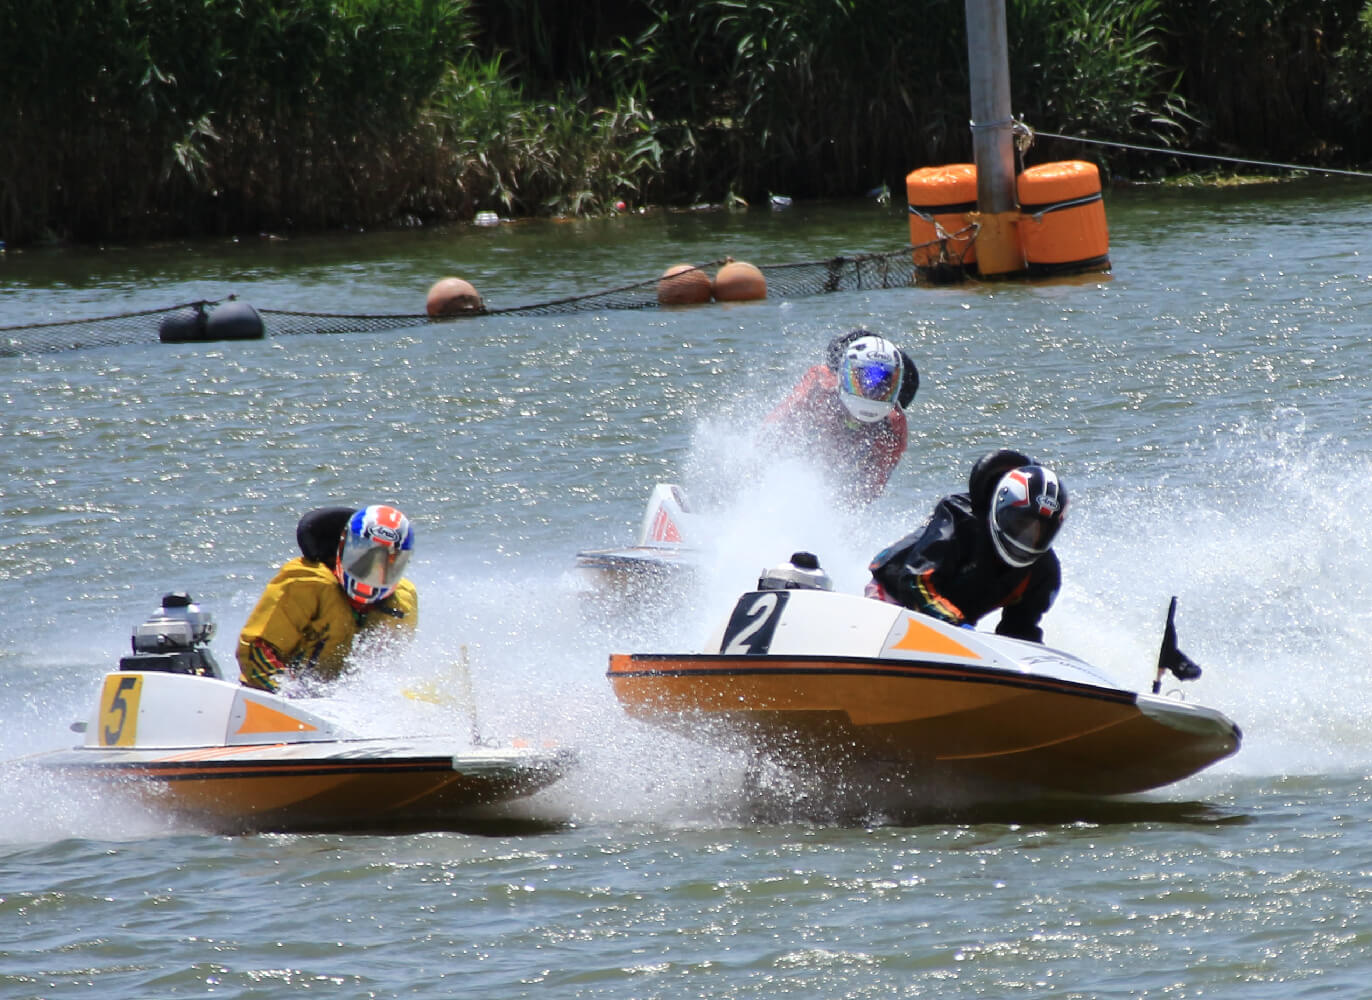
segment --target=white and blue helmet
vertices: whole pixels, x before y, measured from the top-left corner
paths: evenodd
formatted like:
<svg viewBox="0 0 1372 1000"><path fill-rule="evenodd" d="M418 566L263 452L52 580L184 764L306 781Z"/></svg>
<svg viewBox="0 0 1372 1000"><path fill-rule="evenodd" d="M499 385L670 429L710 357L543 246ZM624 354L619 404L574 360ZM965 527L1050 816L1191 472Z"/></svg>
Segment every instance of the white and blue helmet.
<svg viewBox="0 0 1372 1000"><path fill-rule="evenodd" d="M837 370L839 398L849 413L856 419L865 423L872 423L882 420L899 405L904 369L904 361L900 352L892 342L874 335L860 337L848 345Z"/></svg>
<svg viewBox="0 0 1372 1000"><path fill-rule="evenodd" d="M384 600L392 594L402 577L414 547L414 531L407 517L396 508L386 505L372 505L354 513L349 520L341 538L335 572L349 599L356 605L370 605Z"/></svg>

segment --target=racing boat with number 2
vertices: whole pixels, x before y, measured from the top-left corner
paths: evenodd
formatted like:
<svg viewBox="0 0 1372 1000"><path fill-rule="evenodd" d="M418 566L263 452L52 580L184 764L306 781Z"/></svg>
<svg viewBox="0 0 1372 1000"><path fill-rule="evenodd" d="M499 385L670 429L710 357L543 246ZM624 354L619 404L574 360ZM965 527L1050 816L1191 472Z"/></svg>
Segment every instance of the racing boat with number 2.
<svg viewBox="0 0 1372 1000"><path fill-rule="evenodd" d="M631 716L707 741L759 751L780 763L823 777L881 771L907 778L885 784L895 798L915 788L975 789L991 798L1054 795L1115 796L1177 783L1239 750L1241 730L1221 712L1161 692L1164 674L1190 681L1201 672L1176 646L1172 599L1152 693L1133 690L1076 656L1047 646L954 626L886 602L806 586L802 572L759 580L759 589L743 594L698 653L618 653L610 656L608 676L619 702Z"/></svg>

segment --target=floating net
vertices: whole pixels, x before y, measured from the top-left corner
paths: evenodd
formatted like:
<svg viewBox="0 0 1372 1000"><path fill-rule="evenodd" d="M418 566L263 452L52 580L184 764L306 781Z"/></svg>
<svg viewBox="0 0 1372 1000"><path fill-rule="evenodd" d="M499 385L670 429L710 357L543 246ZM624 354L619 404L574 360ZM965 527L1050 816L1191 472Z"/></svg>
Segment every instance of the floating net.
<svg viewBox="0 0 1372 1000"><path fill-rule="evenodd" d="M164 308L79 320L0 327L0 357L163 341L174 342L230 340L301 334L364 333L479 319L496 315L551 315L590 311L658 309L659 275L622 287L540 303L504 308L487 306L479 311L437 318L424 314L346 314L290 311L258 307L250 309L253 328L226 328L227 333L214 331L216 310L237 299L189 301ZM923 283L941 283L961 276L961 261L952 257L947 238L896 250L809 262L757 266L766 281L766 297L790 299L843 291L908 287ZM931 251L939 261L935 267L914 266L914 251L924 251L919 259L927 260ZM730 257L697 268L702 271L723 266Z"/></svg>

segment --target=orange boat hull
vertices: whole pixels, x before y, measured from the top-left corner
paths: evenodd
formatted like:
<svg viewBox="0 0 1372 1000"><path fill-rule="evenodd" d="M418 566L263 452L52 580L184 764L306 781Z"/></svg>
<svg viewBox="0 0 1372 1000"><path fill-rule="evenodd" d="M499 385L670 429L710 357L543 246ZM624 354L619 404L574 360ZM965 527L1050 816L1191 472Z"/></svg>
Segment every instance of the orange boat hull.
<svg viewBox="0 0 1372 1000"><path fill-rule="evenodd" d="M1178 781L1238 750L1239 729L1217 712L1130 692L1012 671L950 664L830 657L700 654L614 654L607 675L620 702L631 716L668 727L689 736L758 749L787 763L815 768L893 766L926 776L972 776L1022 788L1073 794L1110 795L1142 791Z"/></svg>
<svg viewBox="0 0 1372 1000"><path fill-rule="evenodd" d="M113 785L153 807L197 823L228 831L267 830L293 831L430 826L456 822L481 807L531 794L559 779L571 763L571 754L563 751L471 751L455 757L451 754L387 754L387 749L364 740L351 743L243 746L182 751L112 751L80 749L54 754L41 762L81 780Z"/></svg>

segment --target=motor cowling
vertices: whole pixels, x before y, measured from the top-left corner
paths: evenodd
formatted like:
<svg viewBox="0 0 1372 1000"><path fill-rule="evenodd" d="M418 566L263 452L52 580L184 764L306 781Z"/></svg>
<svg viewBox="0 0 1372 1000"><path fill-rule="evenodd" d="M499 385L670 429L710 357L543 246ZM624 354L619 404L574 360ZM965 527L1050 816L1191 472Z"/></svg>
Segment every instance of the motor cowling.
<svg viewBox="0 0 1372 1000"><path fill-rule="evenodd" d="M155 671L221 678L221 672L208 646L216 628L212 615L193 602L186 592L174 592L163 595L161 607L147 620L135 627L131 637L132 653L121 658L119 668L125 671Z"/></svg>
<svg viewBox="0 0 1372 1000"><path fill-rule="evenodd" d="M758 590L778 590L801 589L833 590L833 584L829 576L820 566L816 556L808 552L795 552L787 563L763 571L760 575L757 586Z"/></svg>

